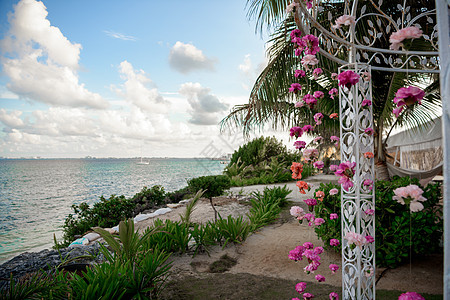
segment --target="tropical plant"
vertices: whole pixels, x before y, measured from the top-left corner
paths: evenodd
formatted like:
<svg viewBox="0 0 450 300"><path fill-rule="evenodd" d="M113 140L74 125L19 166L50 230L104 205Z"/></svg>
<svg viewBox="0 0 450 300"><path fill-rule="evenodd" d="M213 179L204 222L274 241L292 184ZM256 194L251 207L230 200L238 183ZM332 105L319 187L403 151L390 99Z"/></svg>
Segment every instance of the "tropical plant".
<svg viewBox="0 0 450 300"><path fill-rule="evenodd" d="M439 242L442 236L443 229L442 208L438 204L441 197L441 184L429 184L425 187L421 187L418 180L407 177L396 177L389 181L377 181L375 185L376 198L375 217L376 235L375 239L376 247L376 261L378 266L394 268L407 261L412 256L416 257L439 252ZM340 193L329 195L332 188L340 189L340 186L331 183L320 185L316 191L323 191L325 195L324 199L315 206L315 214L317 218L322 218L327 221L314 229L319 238L323 240L327 248L331 239L341 239L341 224L340 219L330 219L330 214L340 212L341 206ZM408 207L399 203L393 199L395 189L406 186L412 184L420 186L424 191L423 195L427 200L423 202L424 210L411 213ZM333 246L338 251L341 246Z"/></svg>
<svg viewBox="0 0 450 300"><path fill-rule="evenodd" d="M339 109L338 97L319 102L315 109L310 109L306 107L295 108L295 95L287 90L291 84L299 81L294 75L294 71L299 68L299 59L294 54L294 45L290 42L289 33L294 29L303 27L303 21L284 14L289 1L283 0L247 0L249 18L256 18L257 28L262 31L267 27L271 33L267 54L269 61L265 69L261 72L254 85L247 104L236 105L228 116L223 119L221 123L222 130L236 126L243 129L245 134L256 128L260 128L270 123L274 128L285 129L302 124L310 124L313 115L320 112L327 116ZM385 142L392 129L399 126L422 126L433 119L441 105L439 94L438 77L421 73L403 72L398 73L378 71L372 71L373 95L373 110L375 137L376 158L382 163L386 160L383 141ZM399 118L395 119L392 111L394 94L398 89L408 85L414 85L423 87L426 93L421 105L405 111ZM326 58L326 52L322 49L318 57L324 73L317 81L306 77L308 84L302 85L308 88L307 93L322 91L327 95L329 90L337 84L331 78L331 73L337 72L338 64ZM338 16L343 14L344 2L328 1L321 3L322 9L315 20L329 28L328 14ZM328 137L339 130L339 121L324 118L322 125L314 132L324 137ZM402 12L392 8L390 2L385 2L381 8L389 13L393 19L397 19ZM415 3L411 1L411 11L419 11L426 7L433 7L431 3ZM415 40L415 49L426 50L429 46L422 40ZM358 27L356 31L357 37L360 41L367 29ZM389 41L385 39L384 44L374 45L379 48L389 48ZM340 59L346 62L348 54L342 51ZM315 28L311 28L311 35L317 33ZM360 22L358 26L367 26ZM324 50L325 45L321 45Z"/></svg>
<svg viewBox="0 0 450 300"><path fill-rule="evenodd" d="M251 227L248 221L244 220L242 216L234 218L230 215L225 219L222 218L219 213L219 219L215 222L218 230L220 230L224 240L223 248L230 242L237 244L240 244L246 240L251 231Z"/></svg>
<svg viewBox="0 0 450 300"><path fill-rule="evenodd" d="M194 210L197 203L200 198L201 198L205 191L203 190L199 190L195 195L193 199L186 204L185 210L183 214L180 214L181 222L189 226L191 223L190 219L191 215Z"/></svg>

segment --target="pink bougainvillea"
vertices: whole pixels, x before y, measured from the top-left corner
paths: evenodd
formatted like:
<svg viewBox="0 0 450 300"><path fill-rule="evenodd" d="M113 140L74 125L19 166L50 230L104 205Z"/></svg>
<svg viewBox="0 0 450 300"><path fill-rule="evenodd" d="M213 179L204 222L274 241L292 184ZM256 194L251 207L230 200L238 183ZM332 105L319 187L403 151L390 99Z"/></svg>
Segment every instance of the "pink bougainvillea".
<svg viewBox="0 0 450 300"><path fill-rule="evenodd" d="M334 88L333 88L328 92L329 94L331 99L334 99L334 95L335 97L338 93L338 89Z"/></svg>
<svg viewBox="0 0 450 300"><path fill-rule="evenodd" d="M321 91L316 91L313 93L313 97L317 99L322 99L324 97L324 93Z"/></svg>
<svg viewBox="0 0 450 300"><path fill-rule="evenodd" d="M330 246L338 246L340 245L340 241L337 239L330 239Z"/></svg>
<svg viewBox="0 0 450 300"><path fill-rule="evenodd" d="M309 133L313 131L314 129L315 128L311 125L304 125L303 128L302 128L305 133Z"/></svg>
<svg viewBox="0 0 450 300"><path fill-rule="evenodd" d="M295 286L295 290L299 293L301 294L302 293L305 291L307 284L305 282L301 282L299 283Z"/></svg>
<svg viewBox="0 0 450 300"><path fill-rule="evenodd" d="M330 220L337 219L338 219L338 214L336 213L331 213L330 216Z"/></svg>
<svg viewBox="0 0 450 300"><path fill-rule="evenodd" d="M313 71L312 76L313 74L313 78L317 80L319 76L323 73L323 70L320 68L315 68Z"/></svg>
<svg viewBox="0 0 450 300"><path fill-rule="evenodd" d="M315 277L315 279L319 282L324 282L325 281L325 277L323 275L317 274Z"/></svg>
<svg viewBox="0 0 450 300"><path fill-rule="evenodd" d="M316 123L316 125L320 125L322 123L323 115L322 113L316 113L313 118L314 118L314 119Z"/></svg>
<svg viewBox="0 0 450 300"><path fill-rule="evenodd" d="M329 267L330 271L331 270L333 274L339 269L339 266L335 264L330 264Z"/></svg>
<svg viewBox="0 0 450 300"><path fill-rule="evenodd" d="M323 169L324 167L324 162L322 161L317 161L313 163L313 166L318 169Z"/></svg>
<svg viewBox="0 0 450 300"><path fill-rule="evenodd" d="M302 78L306 76L306 74L304 70L297 70L299 69L295 70L295 72L294 76L298 78L300 78L298 77Z"/></svg>

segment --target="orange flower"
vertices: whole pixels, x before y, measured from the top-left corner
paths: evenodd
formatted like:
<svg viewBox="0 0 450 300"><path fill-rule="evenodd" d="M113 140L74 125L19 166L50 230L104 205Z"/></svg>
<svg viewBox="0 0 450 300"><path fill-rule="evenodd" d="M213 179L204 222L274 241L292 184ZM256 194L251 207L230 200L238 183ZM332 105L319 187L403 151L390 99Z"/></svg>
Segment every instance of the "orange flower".
<svg viewBox="0 0 450 300"><path fill-rule="evenodd" d="M295 179L300 179L302 178L301 174L303 170L303 165L301 163L293 162L291 168L292 174L292 178Z"/></svg>
<svg viewBox="0 0 450 300"><path fill-rule="evenodd" d="M323 191L317 191L315 195L317 199L317 200L322 201L323 201L325 194Z"/></svg>
<svg viewBox="0 0 450 300"><path fill-rule="evenodd" d="M371 152L365 152L364 155L365 158L369 158L369 159L374 157L374 154Z"/></svg>
<svg viewBox="0 0 450 300"><path fill-rule="evenodd" d="M307 183L303 181L297 181L296 186L299 188L299 192L302 194L306 194L305 188L307 190L309 190L309 187Z"/></svg>
<svg viewBox="0 0 450 300"><path fill-rule="evenodd" d="M338 116L338 114L336 113L332 113L332 115L331 113L329 117L332 119L336 119Z"/></svg>

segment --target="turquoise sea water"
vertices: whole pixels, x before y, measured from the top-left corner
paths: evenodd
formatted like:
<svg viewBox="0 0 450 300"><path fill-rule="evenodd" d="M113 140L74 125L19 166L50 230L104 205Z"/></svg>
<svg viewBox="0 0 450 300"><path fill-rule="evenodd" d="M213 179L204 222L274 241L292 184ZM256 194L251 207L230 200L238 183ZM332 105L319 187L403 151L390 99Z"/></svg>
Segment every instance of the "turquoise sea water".
<svg viewBox="0 0 450 300"><path fill-rule="evenodd" d="M24 160L0 160L0 263L22 252L39 250L49 248L53 245L53 233L60 239L62 235L62 226L67 215L72 212L71 205L85 202L92 204L99 200L101 194L108 198L111 194L124 195L129 198L141 190L143 186L163 185L166 191L174 191L187 185L187 180L194 177L221 174L225 165L206 159L148 159L150 165L139 165L137 159L60 159Z"/></svg>

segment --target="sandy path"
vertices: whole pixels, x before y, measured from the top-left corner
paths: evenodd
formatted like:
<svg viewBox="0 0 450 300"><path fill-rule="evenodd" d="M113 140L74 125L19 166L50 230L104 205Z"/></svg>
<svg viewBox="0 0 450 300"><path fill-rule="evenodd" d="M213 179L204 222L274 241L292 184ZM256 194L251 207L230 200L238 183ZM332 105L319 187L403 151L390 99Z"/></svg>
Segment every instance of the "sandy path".
<svg viewBox="0 0 450 300"><path fill-rule="evenodd" d="M191 255L173 255L172 259L174 263L172 270L175 276L193 275L202 277L208 270L209 265L225 254L237 259L238 263L229 272L233 274L242 273L269 276L275 278L302 281L314 281L314 274L307 275L302 269L308 262L301 261L297 263L288 259L288 253L298 245L308 241L317 246L323 246L322 242L318 240L314 231L305 224L301 225L289 215L286 209L276 224L269 225L254 233L241 245L230 245L223 249L219 246L212 247L209 254L198 254L193 259ZM442 294L443 288L443 264L442 255L429 256L396 269L386 271L377 284L377 288L382 289L406 291L415 291L421 293ZM332 274L328 267L330 263L341 265L340 254L330 251L325 251L321 256L321 265L316 273L326 277L326 283L337 287L341 287L341 273ZM245 215L250 207L231 197L214 198L215 207L223 217ZM203 199L198 204L192 215L192 222L204 222L214 219L214 214L208 199ZM312 197L312 191L304 195L298 193L295 183L286 184L294 191L288 198L296 204L305 207L303 200ZM235 195L241 192L248 194L256 190L262 191L266 185L259 185L240 188L233 188L232 191ZM161 219L179 220L179 214L184 212L184 207L180 207L161 217ZM307 180L315 185L322 181L328 182L336 180L334 176L321 175L321 177L316 176ZM154 220L150 219L135 224L141 231L152 224ZM377 269L377 279L384 269ZM277 187L285 184L276 184Z"/></svg>

